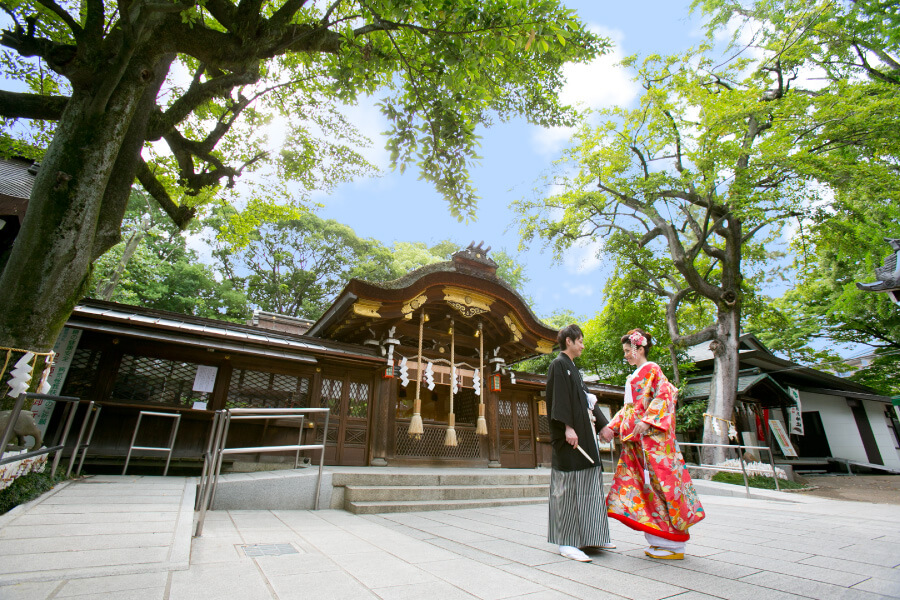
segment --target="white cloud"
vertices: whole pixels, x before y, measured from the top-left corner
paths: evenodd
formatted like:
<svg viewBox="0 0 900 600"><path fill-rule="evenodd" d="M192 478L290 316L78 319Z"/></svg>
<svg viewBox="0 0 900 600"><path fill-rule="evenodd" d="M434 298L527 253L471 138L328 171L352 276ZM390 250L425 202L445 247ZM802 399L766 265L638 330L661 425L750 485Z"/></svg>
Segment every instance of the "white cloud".
<svg viewBox="0 0 900 600"><path fill-rule="evenodd" d="M341 108L341 112L345 115L349 122L355 126L363 136L369 139L372 143L368 148L356 148L363 156L378 168L383 171L389 167L389 155L385 147L385 137L383 133L389 129L388 123L377 106L374 98L366 97L361 99L356 105L346 105Z"/></svg>
<svg viewBox="0 0 900 600"><path fill-rule="evenodd" d="M600 268L603 262L602 255L603 241L594 239L595 240L585 241L574 246L567 251L564 257L564 264L568 272L575 274L587 274L595 271Z"/></svg>
<svg viewBox="0 0 900 600"><path fill-rule="evenodd" d="M598 25L590 25L589 29L596 34L612 39L615 45L610 52L588 63L568 63L562 70L567 81L560 93L560 102L575 106L581 109L596 109L630 105L638 97L639 87L632 79L632 74L626 69L618 64L625 55L622 50L624 35L621 31L608 29ZM534 128L533 140L536 151L545 154L557 154L576 131L573 127L555 127L553 128Z"/></svg>
<svg viewBox="0 0 900 600"><path fill-rule="evenodd" d="M568 293L573 296L586 297L592 297L595 292L594 286L588 284L572 285L566 284L566 288Z"/></svg>

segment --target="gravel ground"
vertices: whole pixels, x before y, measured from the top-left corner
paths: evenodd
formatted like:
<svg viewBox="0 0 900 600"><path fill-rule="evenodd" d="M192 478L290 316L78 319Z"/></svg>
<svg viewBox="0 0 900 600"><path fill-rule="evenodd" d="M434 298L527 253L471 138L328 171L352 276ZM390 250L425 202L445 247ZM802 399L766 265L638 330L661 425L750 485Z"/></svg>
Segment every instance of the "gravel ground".
<svg viewBox="0 0 900 600"><path fill-rule="evenodd" d="M831 474L829 475L804 475L801 480L812 486L816 486L816 489L799 493L819 496L831 499L868 502L883 504L891 504L900 505L900 475L848 475Z"/></svg>

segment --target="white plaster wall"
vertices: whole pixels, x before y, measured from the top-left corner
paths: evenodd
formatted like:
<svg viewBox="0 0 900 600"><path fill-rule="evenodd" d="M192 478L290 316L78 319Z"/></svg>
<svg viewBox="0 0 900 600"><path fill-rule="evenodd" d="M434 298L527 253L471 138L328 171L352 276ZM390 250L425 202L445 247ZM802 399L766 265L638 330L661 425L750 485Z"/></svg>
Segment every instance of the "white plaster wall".
<svg viewBox="0 0 900 600"><path fill-rule="evenodd" d="M889 426L884 415L885 405L882 403L870 401L863 401L863 405L870 422L878 448L884 462L885 466L896 470L900 470L900 455L894 444L893 437L888 429Z"/></svg>
<svg viewBox="0 0 900 600"><path fill-rule="evenodd" d="M868 462L867 456L852 411L843 397L801 392L801 412L819 412L831 452L833 457ZM883 424L880 429L885 429Z"/></svg>

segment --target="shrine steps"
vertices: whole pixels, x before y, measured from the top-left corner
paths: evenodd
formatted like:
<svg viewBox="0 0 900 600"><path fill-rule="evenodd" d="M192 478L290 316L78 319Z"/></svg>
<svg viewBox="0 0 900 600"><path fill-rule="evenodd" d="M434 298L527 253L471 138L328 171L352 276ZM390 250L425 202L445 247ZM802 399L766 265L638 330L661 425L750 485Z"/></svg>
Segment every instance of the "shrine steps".
<svg viewBox="0 0 900 600"><path fill-rule="evenodd" d="M368 514L460 509L544 503L548 499L550 474L549 470L515 470L473 469L448 472L408 469L401 472L379 472L378 468L357 472L334 472L332 482L333 486L332 507L339 506L354 514Z"/></svg>

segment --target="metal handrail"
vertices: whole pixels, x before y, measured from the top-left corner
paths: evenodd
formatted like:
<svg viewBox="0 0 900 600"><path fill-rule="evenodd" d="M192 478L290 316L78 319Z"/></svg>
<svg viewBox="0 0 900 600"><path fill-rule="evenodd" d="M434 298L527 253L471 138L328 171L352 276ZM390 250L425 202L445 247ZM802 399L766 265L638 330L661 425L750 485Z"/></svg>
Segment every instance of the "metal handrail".
<svg viewBox="0 0 900 600"><path fill-rule="evenodd" d="M126 474L131 455L134 450L158 452L166 452L167 458L163 473L164 478L167 474L174 449L174 445L180 425L181 413L172 413L140 410L138 416L135 428L127 454L125 464L123 468L122 475ZM170 433L167 447L156 447L136 446L135 443L143 416L150 416L174 419Z"/></svg>
<svg viewBox="0 0 900 600"><path fill-rule="evenodd" d="M79 405L83 402L79 397L61 396L33 393L23 393L16 398L9 421L0 438L0 465L55 452L50 474L54 477ZM7 446L20 412L27 399L40 399L71 403L67 408L68 413L59 443L52 446L22 454L3 457L7 452ZM87 412L70 460L67 476L71 471L74 462L79 450L86 423L89 419L94 407L94 401L87 401Z"/></svg>
<svg viewBox="0 0 900 600"><path fill-rule="evenodd" d="M697 443L677 442L680 451L680 446L703 447L715 447L730 448L738 450L764 450L769 453L770 463L776 491L780 491L780 488L774 462L774 454L771 448L766 446L756 446L725 444L715 444ZM705 465L701 463L688 465L692 468L736 473L738 470L725 467L718 467L714 465ZM746 494L748 498L750 497L749 482L744 463L743 452L737 452L740 463L744 481Z"/></svg>
<svg viewBox="0 0 900 600"><path fill-rule="evenodd" d="M212 424L199 485L195 509L200 512L194 537L201 537L206 513L213 504L224 455L231 454L257 453L295 451L295 470L299 464L299 455L302 450L320 450L320 460L313 509L318 510L330 412L330 408L299 408L281 409L277 408L259 409L235 408L216 411ZM231 420L270 419L288 419L293 418L301 420L297 445L264 446L225 448ZM322 444L302 444L303 424L307 414L325 413Z"/></svg>

